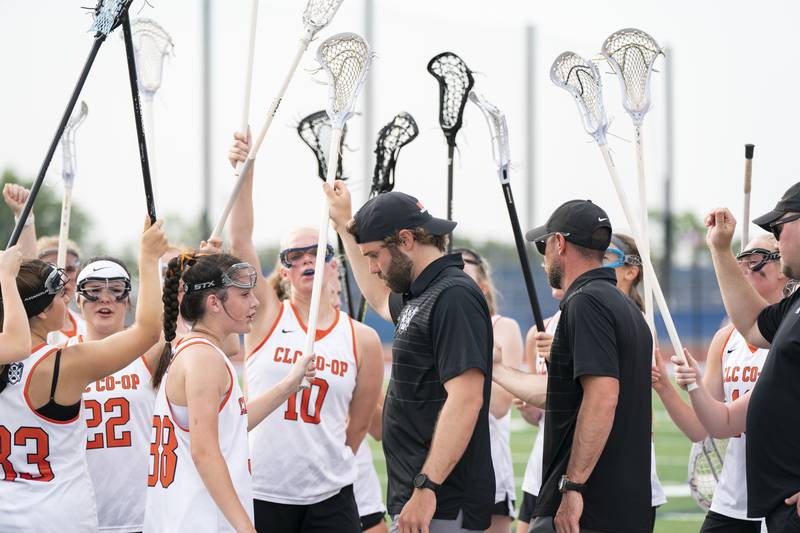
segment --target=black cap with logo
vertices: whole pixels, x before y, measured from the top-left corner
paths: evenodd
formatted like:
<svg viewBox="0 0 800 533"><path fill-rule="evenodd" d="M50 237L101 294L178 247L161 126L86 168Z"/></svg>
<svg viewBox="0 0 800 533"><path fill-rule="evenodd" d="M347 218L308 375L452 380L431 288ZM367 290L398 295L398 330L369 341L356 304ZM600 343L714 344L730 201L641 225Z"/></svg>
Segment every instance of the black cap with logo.
<svg viewBox="0 0 800 533"><path fill-rule="evenodd" d="M589 200L571 200L558 207L552 214L544 225L533 229L526 233L526 238L535 243L540 253L544 254L545 250L546 238L555 233L561 233L567 241L582 247L598 250L606 250L610 243L612 228L608 216L604 210ZM607 228L608 232L602 232L595 236L596 229Z"/></svg>
<svg viewBox="0 0 800 533"><path fill-rule="evenodd" d="M771 224L779 219L787 212L795 212L800 213L800 181L790 187L784 194L773 210L763 215L752 220L752 222L763 229L768 232L772 232Z"/></svg>
<svg viewBox="0 0 800 533"><path fill-rule="evenodd" d="M417 199L407 194L396 191L390 191L369 199L354 215L357 231L356 242L362 244L367 242L380 241L402 229L423 228L433 235L446 235L452 232L456 225L456 222L433 217Z"/></svg>

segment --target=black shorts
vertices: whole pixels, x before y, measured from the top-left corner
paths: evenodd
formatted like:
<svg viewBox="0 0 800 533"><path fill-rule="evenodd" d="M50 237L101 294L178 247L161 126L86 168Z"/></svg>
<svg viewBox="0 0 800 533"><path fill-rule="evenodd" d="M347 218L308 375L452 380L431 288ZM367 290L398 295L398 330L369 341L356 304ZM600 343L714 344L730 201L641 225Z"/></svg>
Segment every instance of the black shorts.
<svg viewBox="0 0 800 533"><path fill-rule="evenodd" d="M766 523L769 533L796 533L800 532L800 517L797 513L797 507L794 505L789 506L782 503L766 516Z"/></svg>
<svg viewBox="0 0 800 533"><path fill-rule="evenodd" d="M259 500L254 500L255 529L260 533L272 532L291 533L361 533L361 526L353 492L352 485L343 488L338 494L318 503L307 505L297 505L276 503Z"/></svg>
<svg viewBox="0 0 800 533"><path fill-rule="evenodd" d="M376 526L384 521L385 512L377 512L366 515L360 517L361 531L366 531Z"/></svg>
<svg viewBox="0 0 800 533"><path fill-rule="evenodd" d="M760 521L753 521L734 518L723 515L709 510L700 529L700 533L760 533L761 529L761 525Z"/></svg>
<svg viewBox="0 0 800 533"><path fill-rule="evenodd" d="M532 519L534 510L536 505L537 496L523 491L523 496L519 511L519 515L518 520L522 522L530 523Z"/></svg>

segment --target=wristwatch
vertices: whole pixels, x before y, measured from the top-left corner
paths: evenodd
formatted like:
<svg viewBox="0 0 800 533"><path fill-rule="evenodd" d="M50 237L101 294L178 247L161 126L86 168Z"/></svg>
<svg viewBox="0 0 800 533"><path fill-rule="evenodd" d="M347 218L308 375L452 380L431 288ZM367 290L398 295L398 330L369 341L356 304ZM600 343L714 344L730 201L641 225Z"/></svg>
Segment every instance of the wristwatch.
<svg viewBox="0 0 800 533"><path fill-rule="evenodd" d="M413 480L413 484L414 488L419 489L429 489L436 493L440 486L429 479L429 477L425 474L421 472L415 476Z"/></svg>
<svg viewBox="0 0 800 533"><path fill-rule="evenodd" d="M559 492L563 493L567 491L575 491L582 494L586 486L587 485L573 482L572 483L566 475L562 475L559 482L558 487Z"/></svg>

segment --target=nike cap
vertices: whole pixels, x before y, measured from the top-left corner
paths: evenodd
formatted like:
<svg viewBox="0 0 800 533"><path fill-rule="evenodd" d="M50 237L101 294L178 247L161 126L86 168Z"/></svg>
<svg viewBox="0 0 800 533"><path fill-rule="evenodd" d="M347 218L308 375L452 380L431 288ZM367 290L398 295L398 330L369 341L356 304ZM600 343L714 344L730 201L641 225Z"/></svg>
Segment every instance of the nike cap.
<svg viewBox="0 0 800 533"><path fill-rule="evenodd" d="M774 209L763 215L752 220L752 222L766 231L771 233L772 229L771 224L775 222L788 212L796 212L800 213L800 181L791 186L777 203Z"/></svg>
<svg viewBox="0 0 800 533"><path fill-rule="evenodd" d="M402 229L408 229L423 228L433 235L449 235L456 226L456 222L433 217L423 205L414 197L398 191L390 191L376 196L368 200L354 215L357 231L356 242L360 244L376 241L380 241Z"/></svg>
<svg viewBox="0 0 800 533"><path fill-rule="evenodd" d="M527 232L526 237L529 241L533 241L541 255L545 252L547 238L555 233L560 233L570 242L581 247L598 250L606 250L610 244L612 229L608 216L604 210L589 200L571 200L558 207L551 215L545 224ZM607 232L595 232L602 228L607 228Z"/></svg>

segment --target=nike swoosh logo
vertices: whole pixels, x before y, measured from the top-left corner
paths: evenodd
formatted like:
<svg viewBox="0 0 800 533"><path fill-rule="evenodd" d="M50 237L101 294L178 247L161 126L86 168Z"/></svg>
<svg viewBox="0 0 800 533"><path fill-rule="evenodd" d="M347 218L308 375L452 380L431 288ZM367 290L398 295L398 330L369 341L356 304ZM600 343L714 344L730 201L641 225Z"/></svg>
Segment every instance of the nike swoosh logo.
<svg viewBox="0 0 800 533"><path fill-rule="evenodd" d="M104 266L100 267L93 267L93 269L92 271L94 272L105 269L107 269L110 267Z"/></svg>
<svg viewBox="0 0 800 533"><path fill-rule="evenodd" d="M607 221L609 219L607 218L598 218L598 221L603 222L603 221Z"/></svg>
<svg viewBox="0 0 800 533"><path fill-rule="evenodd" d="M281 328L282 333L286 334L287 333L291 333L297 330L287 330L282 328L282 330Z"/></svg>
<svg viewBox="0 0 800 533"><path fill-rule="evenodd" d="M735 348L731 349L728 349L727 352L729 354L734 352L735 350Z"/></svg>

